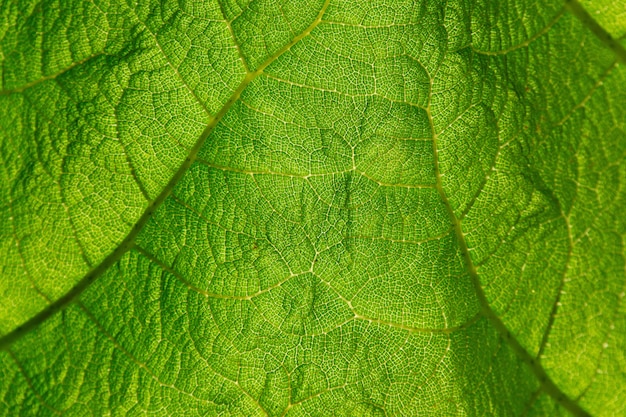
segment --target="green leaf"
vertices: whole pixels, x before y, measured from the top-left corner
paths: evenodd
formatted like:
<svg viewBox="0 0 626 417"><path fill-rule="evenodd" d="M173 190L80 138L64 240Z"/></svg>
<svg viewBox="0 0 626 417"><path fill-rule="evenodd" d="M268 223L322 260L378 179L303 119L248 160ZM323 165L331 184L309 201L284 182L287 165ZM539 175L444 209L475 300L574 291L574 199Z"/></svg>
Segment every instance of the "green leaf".
<svg viewBox="0 0 626 417"><path fill-rule="evenodd" d="M0 0L0 364L0 415L85 415L474 416L616 416L626 414L626 245L626 116L625 1L554 1L274 0L148 1Z"/></svg>

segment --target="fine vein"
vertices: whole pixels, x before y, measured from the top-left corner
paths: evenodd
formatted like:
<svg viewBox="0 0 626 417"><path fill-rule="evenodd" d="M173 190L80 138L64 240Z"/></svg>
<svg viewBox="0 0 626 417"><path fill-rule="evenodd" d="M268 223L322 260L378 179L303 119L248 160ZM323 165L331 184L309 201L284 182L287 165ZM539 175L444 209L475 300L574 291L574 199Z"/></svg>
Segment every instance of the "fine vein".
<svg viewBox="0 0 626 417"><path fill-rule="evenodd" d="M264 69L286 52L298 42L310 34L313 29L318 26L331 0L326 0L316 19L300 34L270 57L254 71L247 73L242 82L217 114L213 116L181 165L161 192L147 207L126 237L113 252L108 255L105 259L88 273L71 289L64 295L27 321L10 332L0 337L0 350L5 350L14 342L28 333L57 312L64 308L75 300L98 278L135 246L133 242L153 214L170 194L172 190L194 162L198 153L202 146L227 112L239 99L242 93L251 82L263 73Z"/></svg>
<svg viewBox="0 0 626 417"><path fill-rule="evenodd" d="M464 261L465 267L471 279L480 306L481 312L489 321L505 342L509 345L520 360L526 364L538 380L544 392L551 396L553 400L578 417L591 417L580 405L570 398L553 382L544 369L538 362L521 344L511 333L491 307L483 290L478 273L471 256L460 221L455 213L443 188L442 176L439 166L438 135L435 129L430 104L430 95L427 113L432 131L435 175L436 179L436 188L443 202L452 224L459 247Z"/></svg>

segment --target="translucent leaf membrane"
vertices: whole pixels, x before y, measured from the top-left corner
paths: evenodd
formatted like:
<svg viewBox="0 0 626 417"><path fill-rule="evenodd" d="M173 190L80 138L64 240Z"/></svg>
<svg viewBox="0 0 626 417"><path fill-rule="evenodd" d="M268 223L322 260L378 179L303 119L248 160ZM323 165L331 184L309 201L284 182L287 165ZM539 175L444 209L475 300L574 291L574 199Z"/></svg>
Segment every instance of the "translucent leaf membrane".
<svg viewBox="0 0 626 417"><path fill-rule="evenodd" d="M626 403L624 219L626 81L618 20L611 11L621 4L508 1L417 2L411 1L226 1L93 4L0 2L0 103L2 276L0 287L0 415L234 415L485 416L622 415Z"/></svg>

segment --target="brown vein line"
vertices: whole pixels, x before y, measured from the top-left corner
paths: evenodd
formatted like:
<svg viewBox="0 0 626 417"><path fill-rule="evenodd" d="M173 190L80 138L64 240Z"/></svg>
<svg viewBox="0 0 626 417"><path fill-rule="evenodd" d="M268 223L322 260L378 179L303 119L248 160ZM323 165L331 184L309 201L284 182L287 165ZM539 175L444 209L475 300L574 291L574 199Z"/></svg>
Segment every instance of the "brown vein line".
<svg viewBox="0 0 626 417"><path fill-rule="evenodd" d="M620 44L617 40L598 23L577 0L565 0L565 5L573 15L581 21L583 25L593 32L605 45L615 53L618 59L624 63L626 63L626 48Z"/></svg>
<svg viewBox="0 0 626 417"><path fill-rule="evenodd" d="M559 404L577 417L592 417L579 404L570 398L554 383L540 364L521 344L511 333L491 307L483 290L477 270L472 260L471 256L460 221L456 215L443 188L442 178L439 166L438 155L438 135L435 130L430 104L430 95L427 113L433 138L434 163L436 182L436 188L443 202L454 229L457 241L464 261L465 267L469 274L483 315L487 318L503 340L507 343L519 359L526 364L538 380L543 391L550 396ZM431 85L433 80L431 76Z"/></svg>
<svg viewBox="0 0 626 417"><path fill-rule="evenodd" d="M50 317L70 304L79 296L99 277L121 258L127 252L134 247L134 240L149 220L154 212L165 200L169 195L174 187L187 171L195 160L198 153L203 144L235 102L237 102L242 93L251 82L263 73L264 69L306 36L319 24L331 0L326 0L319 14L309 27L262 64L253 72L246 75L238 87L222 108L209 122L184 161L161 192L148 206L126 237L115 250L108 255L103 261L88 273L71 289L64 295L27 321L8 333L0 337L0 350L6 350L14 342L24 336Z"/></svg>

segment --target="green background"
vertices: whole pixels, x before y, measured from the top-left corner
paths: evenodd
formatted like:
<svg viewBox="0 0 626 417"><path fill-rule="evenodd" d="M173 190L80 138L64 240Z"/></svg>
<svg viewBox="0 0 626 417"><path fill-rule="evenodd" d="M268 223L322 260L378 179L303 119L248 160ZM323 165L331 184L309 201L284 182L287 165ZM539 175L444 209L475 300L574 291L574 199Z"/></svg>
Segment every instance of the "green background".
<svg viewBox="0 0 626 417"><path fill-rule="evenodd" d="M626 3L622 1L523 1L295 0L145 1L0 0L0 407L0 415L71 415L472 416L624 415L626 411L625 201L626 165Z"/></svg>

